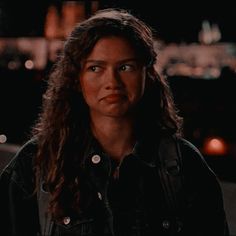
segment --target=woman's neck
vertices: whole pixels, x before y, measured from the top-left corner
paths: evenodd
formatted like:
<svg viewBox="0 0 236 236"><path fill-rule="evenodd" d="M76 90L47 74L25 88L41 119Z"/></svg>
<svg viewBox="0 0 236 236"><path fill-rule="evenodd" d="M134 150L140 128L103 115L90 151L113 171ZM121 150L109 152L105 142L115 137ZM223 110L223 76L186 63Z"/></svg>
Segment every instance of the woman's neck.
<svg viewBox="0 0 236 236"><path fill-rule="evenodd" d="M110 118L103 120L104 119L93 121L91 122L91 126L92 132L93 134L100 144L105 152L109 155L115 160L120 161L128 154L132 152L135 142L134 128L133 121L129 119L117 119Z"/></svg>

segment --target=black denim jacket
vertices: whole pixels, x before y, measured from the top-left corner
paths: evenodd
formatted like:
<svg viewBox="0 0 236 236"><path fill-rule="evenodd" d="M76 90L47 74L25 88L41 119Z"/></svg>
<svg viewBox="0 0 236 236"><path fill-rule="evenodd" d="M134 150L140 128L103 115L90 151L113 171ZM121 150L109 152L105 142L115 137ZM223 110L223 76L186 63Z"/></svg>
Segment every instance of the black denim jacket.
<svg viewBox="0 0 236 236"><path fill-rule="evenodd" d="M114 180L113 175L115 166L113 162L101 149L92 136L84 156L83 166L86 177L82 187L89 197L90 205L83 215L75 217L66 214L62 223L55 223L44 219L43 211L47 208L48 200L48 193L42 187L38 194L33 195L34 183L32 164L37 148L35 141L30 141L23 146L1 175L0 182L0 218L0 225L4 235L15 236L32 236L36 235L51 236L66 235L89 236L160 236L170 235L193 236L226 236L228 233L220 185L215 175L210 169L197 149L190 143L183 139L179 140L183 158L182 173L184 177L183 188L183 197L184 205L177 222L167 212L166 203L157 170L158 166L156 160L158 156L158 140L141 141L136 144L132 153L124 158L119 170L119 178ZM176 226L178 222L178 230L172 230ZM50 225L41 225L46 223Z"/></svg>

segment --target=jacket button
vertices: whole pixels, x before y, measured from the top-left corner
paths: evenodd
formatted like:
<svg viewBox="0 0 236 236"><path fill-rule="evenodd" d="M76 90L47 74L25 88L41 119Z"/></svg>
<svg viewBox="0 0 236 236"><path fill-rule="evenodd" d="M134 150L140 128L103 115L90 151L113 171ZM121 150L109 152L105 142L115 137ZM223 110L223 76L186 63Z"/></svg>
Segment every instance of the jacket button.
<svg viewBox="0 0 236 236"><path fill-rule="evenodd" d="M98 197L101 201L102 199L102 195L99 191L97 194L98 194Z"/></svg>
<svg viewBox="0 0 236 236"><path fill-rule="evenodd" d="M170 225L170 222L168 220L164 220L162 223L163 228L168 229L169 229Z"/></svg>
<svg viewBox="0 0 236 236"><path fill-rule="evenodd" d="M177 221L177 232L180 232L181 231L183 227L183 223L181 221Z"/></svg>
<svg viewBox="0 0 236 236"><path fill-rule="evenodd" d="M63 223L66 225L68 225L69 224L71 220L70 217L66 216L68 217L64 217L63 219Z"/></svg>
<svg viewBox="0 0 236 236"><path fill-rule="evenodd" d="M101 160L101 157L98 155L93 155L92 157L92 161L94 164L98 164Z"/></svg>

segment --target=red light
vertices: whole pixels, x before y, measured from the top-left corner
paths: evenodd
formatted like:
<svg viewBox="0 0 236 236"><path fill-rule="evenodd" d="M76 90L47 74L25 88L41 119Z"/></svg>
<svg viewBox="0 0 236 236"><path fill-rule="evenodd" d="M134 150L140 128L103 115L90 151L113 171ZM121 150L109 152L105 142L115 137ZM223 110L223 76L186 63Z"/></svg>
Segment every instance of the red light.
<svg viewBox="0 0 236 236"><path fill-rule="evenodd" d="M207 138L204 144L203 149L204 154L209 155L223 155L227 154L227 145L223 139L218 137Z"/></svg>

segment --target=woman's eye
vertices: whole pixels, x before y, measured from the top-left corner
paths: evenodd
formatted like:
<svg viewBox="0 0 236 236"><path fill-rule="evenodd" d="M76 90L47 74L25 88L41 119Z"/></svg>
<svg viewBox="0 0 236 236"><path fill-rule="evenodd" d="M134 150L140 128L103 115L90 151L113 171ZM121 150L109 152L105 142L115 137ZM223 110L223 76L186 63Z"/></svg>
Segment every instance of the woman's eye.
<svg viewBox="0 0 236 236"><path fill-rule="evenodd" d="M100 67L98 66L90 66L89 65L88 70L94 72L99 72L100 71Z"/></svg>
<svg viewBox="0 0 236 236"><path fill-rule="evenodd" d="M125 64L125 65L120 66L119 70L120 69L122 71L132 71L134 69L132 65Z"/></svg>

